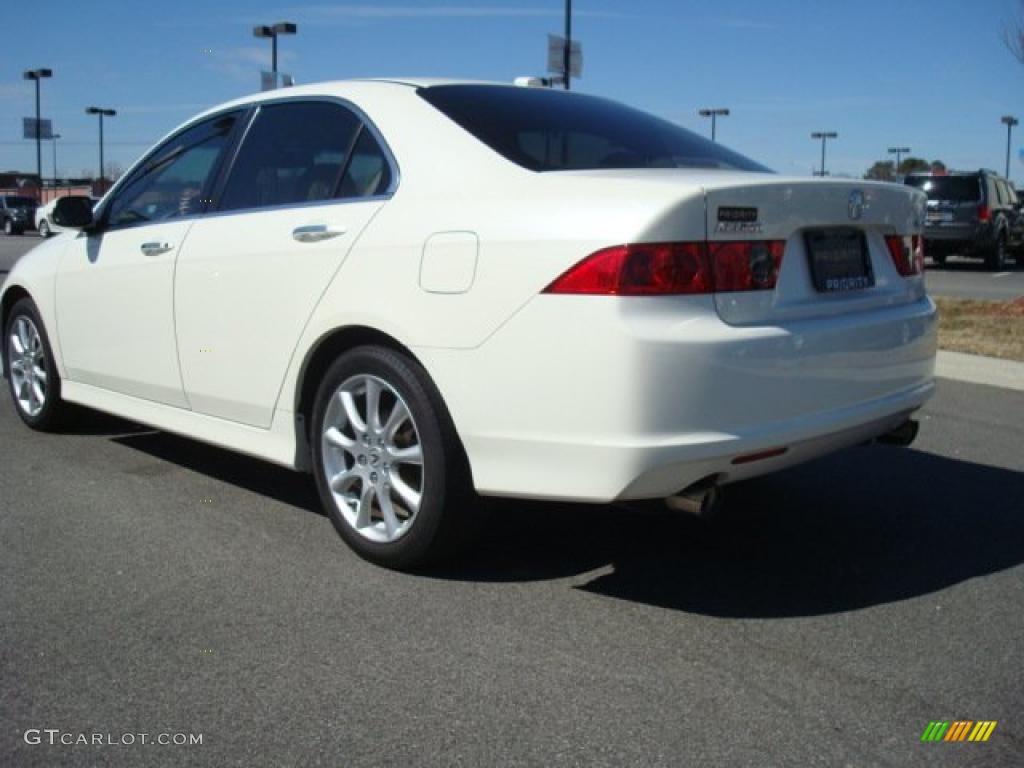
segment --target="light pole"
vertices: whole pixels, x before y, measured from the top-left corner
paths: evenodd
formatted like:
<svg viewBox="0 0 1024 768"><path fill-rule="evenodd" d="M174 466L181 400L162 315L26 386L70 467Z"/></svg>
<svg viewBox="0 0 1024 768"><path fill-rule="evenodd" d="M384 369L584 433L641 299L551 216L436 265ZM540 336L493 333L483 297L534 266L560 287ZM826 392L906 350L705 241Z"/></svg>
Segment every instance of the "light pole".
<svg viewBox="0 0 1024 768"><path fill-rule="evenodd" d="M51 69L43 68L38 69L23 71L23 78L27 80L31 80L35 81L35 101L36 127L35 132L37 155L37 174L39 179L40 191L40 197L42 192L41 145L40 83L42 79L52 77L53 73Z"/></svg>
<svg viewBox="0 0 1024 768"><path fill-rule="evenodd" d="M57 141L62 135L54 133L51 135L53 159L53 177L54 193L56 196L57 181L58 177L57 162Z"/></svg>
<svg viewBox="0 0 1024 768"><path fill-rule="evenodd" d="M272 42L272 71L275 77L275 88L276 86L277 60L277 39L279 35L293 35L297 33L297 25L290 22L279 22L273 25L261 25L253 27L253 35L258 38L270 38Z"/></svg>
<svg viewBox="0 0 1024 768"><path fill-rule="evenodd" d="M820 176L823 177L826 175L825 161L826 151L826 141L829 139L834 139L838 137L838 133L834 131L829 131L825 132L814 132L811 134L811 138L816 140L821 139L821 163Z"/></svg>
<svg viewBox="0 0 1024 768"><path fill-rule="evenodd" d="M571 0L566 0L565 7L565 42L563 54L563 77L565 90L570 90L571 54L571 35L572 27L571 23L572 11L572 4Z"/></svg>
<svg viewBox="0 0 1024 768"><path fill-rule="evenodd" d="M896 155L896 163L894 171L894 175L898 177L900 172L901 155L907 154L912 150L908 147L891 147L887 149L888 153Z"/></svg>
<svg viewBox="0 0 1024 768"><path fill-rule="evenodd" d="M729 108L704 108L698 110L698 114L702 117L711 117L711 137L712 141L716 141L716 118L719 116L729 116L730 112Z"/></svg>
<svg viewBox="0 0 1024 768"><path fill-rule="evenodd" d="M104 155L104 137L103 120L104 116L112 117L116 115L116 110L108 108L102 108L91 106L85 110L87 114L94 114L99 116L99 158L100 166L99 175L101 192L106 193L105 182Z"/></svg>
<svg viewBox="0 0 1024 768"><path fill-rule="evenodd" d="M1019 124L1019 120L1012 116L1006 115L1001 118L1001 122L1007 126L1006 168L1005 175L1008 180L1009 178L1012 128Z"/></svg>

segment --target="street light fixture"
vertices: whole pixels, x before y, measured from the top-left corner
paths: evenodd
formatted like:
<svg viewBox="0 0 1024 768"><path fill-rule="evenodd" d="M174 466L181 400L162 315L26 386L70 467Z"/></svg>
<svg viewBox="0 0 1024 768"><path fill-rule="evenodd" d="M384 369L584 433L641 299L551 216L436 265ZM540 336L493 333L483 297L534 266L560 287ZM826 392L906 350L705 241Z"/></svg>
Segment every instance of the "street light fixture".
<svg viewBox="0 0 1024 768"><path fill-rule="evenodd" d="M898 176L900 171L901 155L907 154L912 150L908 147L891 147L887 149L888 153L896 155L895 175Z"/></svg>
<svg viewBox="0 0 1024 768"><path fill-rule="evenodd" d="M1012 116L1006 115L1001 118L1001 122L1007 126L1006 168L1005 175L1008 180L1009 178L1012 128L1019 124L1019 120Z"/></svg>
<svg viewBox="0 0 1024 768"><path fill-rule="evenodd" d="M729 116L730 112L729 108L704 108L698 110L698 114L702 117L711 117L711 137L712 141L716 141L716 118L719 116Z"/></svg>
<svg viewBox="0 0 1024 768"><path fill-rule="evenodd" d="M276 81L277 65L277 39L279 35L293 35L297 33L297 25L290 22L279 22L273 25L261 25L253 27L253 35L258 38L270 38L272 41L272 70Z"/></svg>
<svg viewBox="0 0 1024 768"><path fill-rule="evenodd" d="M824 132L814 132L811 134L811 138L816 140L821 139L821 167L819 175L823 178L826 174L825 160L826 152L826 141L829 139L834 139L838 137L838 133L834 131L828 131Z"/></svg>
<svg viewBox="0 0 1024 768"><path fill-rule="evenodd" d="M103 120L104 116L111 117L116 115L116 110L108 108L103 108L92 106L85 109L87 114L98 115L99 121L99 160L100 164L99 175L101 191L106 193L104 161L104 139Z"/></svg>
<svg viewBox="0 0 1024 768"><path fill-rule="evenodd" d="M41 146L41 126L40 103L40 83L42 79L53 77L53 70L46 68L40 68L33 70L28 70L23 72L23 78L27 80L31 80L35 81L35 107L36 121L35 126L37 157L37 174L39 179L40 189L40 196L42 192Z"/></svg>

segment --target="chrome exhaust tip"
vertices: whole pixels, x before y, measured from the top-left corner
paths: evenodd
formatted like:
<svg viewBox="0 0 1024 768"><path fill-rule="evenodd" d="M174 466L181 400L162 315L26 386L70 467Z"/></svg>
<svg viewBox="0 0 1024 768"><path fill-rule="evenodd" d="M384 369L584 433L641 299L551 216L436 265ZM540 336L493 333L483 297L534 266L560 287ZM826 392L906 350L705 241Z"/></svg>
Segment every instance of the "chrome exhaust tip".
<svg viewBox="0 0 1024 768"><path fill-rule="evenodd" d="M703 481L674 495L665 498L664 502L668 508L674 511L686 513L702 518L709 518L715 515L721 507L722 499L721 487L715 482L707 482Z"/></svg>
<svg viewBox="0 0 1024 768"><path fill-rule="evenodd" d="M906 447L911 445L917 437L919 430L919 422L913 419L908 419L891 431L876 438L876 442L887 445L891 445L901 447Z"/></svg>

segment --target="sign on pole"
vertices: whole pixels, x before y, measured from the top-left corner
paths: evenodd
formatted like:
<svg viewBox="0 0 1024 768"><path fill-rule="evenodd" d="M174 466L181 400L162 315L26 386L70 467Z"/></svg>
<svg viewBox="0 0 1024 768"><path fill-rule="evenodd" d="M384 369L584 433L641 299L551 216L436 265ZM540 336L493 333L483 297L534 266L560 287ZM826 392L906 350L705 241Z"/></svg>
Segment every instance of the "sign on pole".
<svg viewBox="0 0 1024 768"><path fill-rule="evenodd" d="M548 72L562 74L564 69L564 54L566 42L564 37L556 35L548 34ZM576 78L582 77L583 59L581 44L578 40L572 40L570 48L570 76Z"/></svg>
<svg viewBox="0 0 1024 768"><path fill-rule="evenodd" d="M292 75L284 73L275 73L271 71L261 70L261 91L265 91L274 90L280 87L289 87L294 86L295 80Z"/></svg>
<svg viewBox="0 0 1024 768"><path fill-rule="evenodd" d="M23 119L23 139L40 139L49 140L53 138L52 127L52 121L49 119L42 119L38 120L27 117Z"/></svg>

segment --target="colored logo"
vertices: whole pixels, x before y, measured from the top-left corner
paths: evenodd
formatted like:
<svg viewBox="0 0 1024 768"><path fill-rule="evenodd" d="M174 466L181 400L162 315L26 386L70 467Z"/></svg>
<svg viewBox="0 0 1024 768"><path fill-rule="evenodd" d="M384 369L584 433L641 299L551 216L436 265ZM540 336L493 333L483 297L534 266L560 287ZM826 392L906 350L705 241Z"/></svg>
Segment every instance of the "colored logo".
<svg viewBox="0 0 1024 768"><path fill-rule="evenodd" d="M956 741L965 741L980 742L988 740L997 724L997 721L933 721L928 724L921 737L921 742Z"/></svg>

